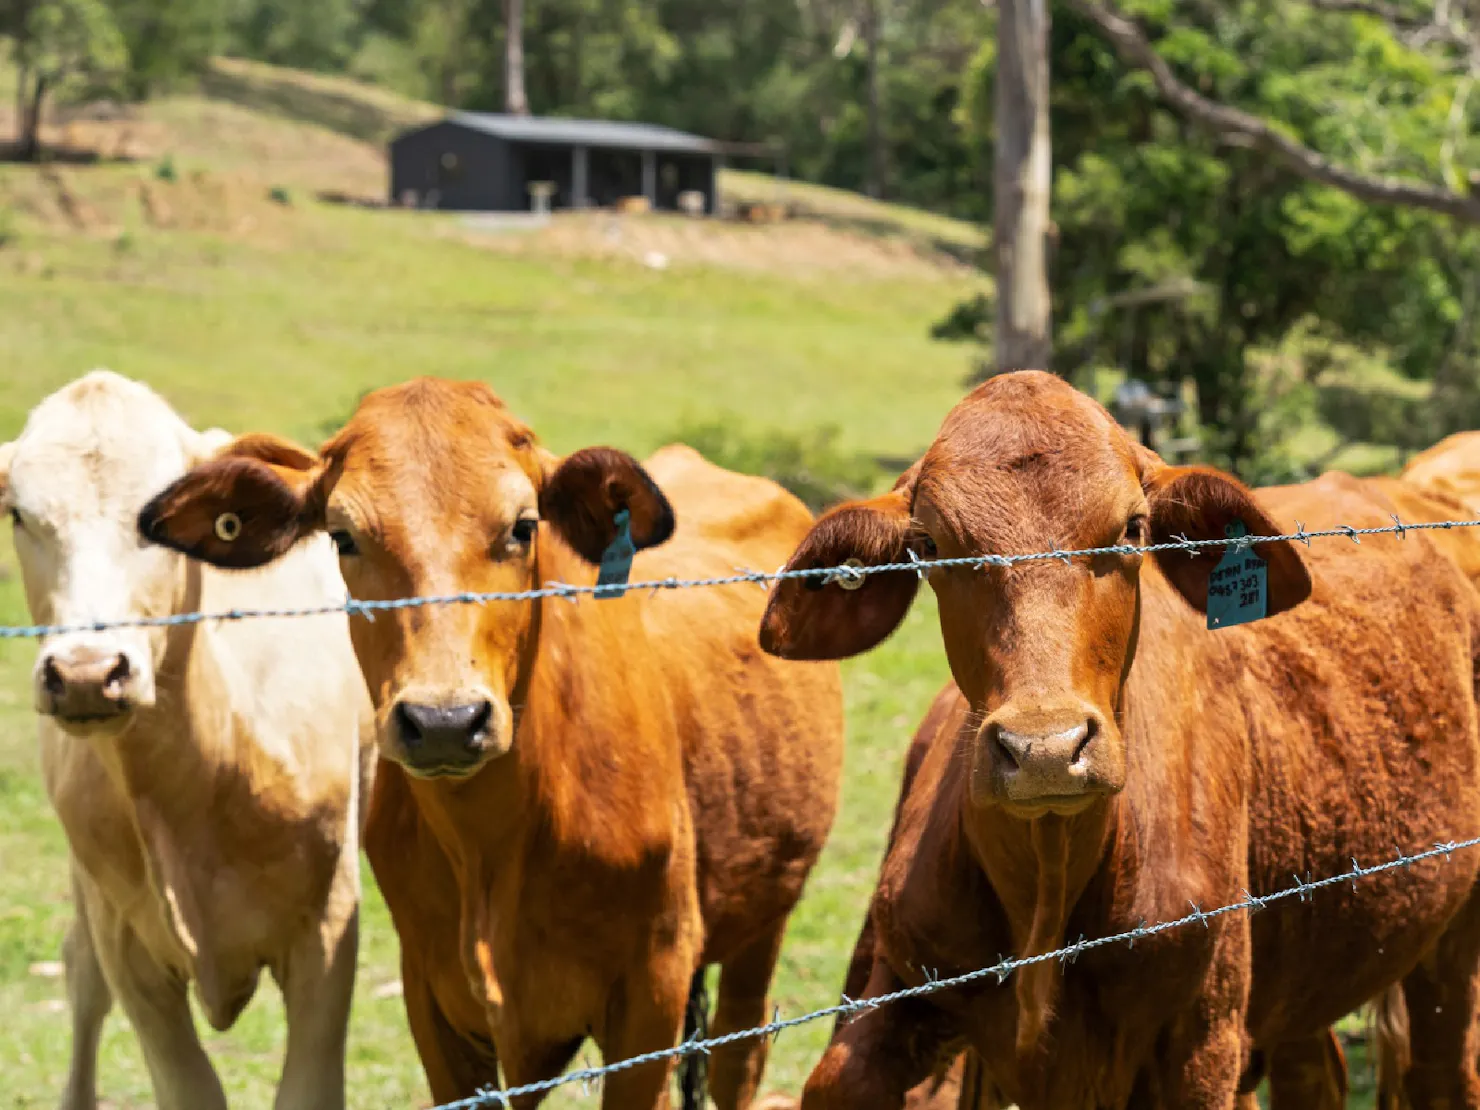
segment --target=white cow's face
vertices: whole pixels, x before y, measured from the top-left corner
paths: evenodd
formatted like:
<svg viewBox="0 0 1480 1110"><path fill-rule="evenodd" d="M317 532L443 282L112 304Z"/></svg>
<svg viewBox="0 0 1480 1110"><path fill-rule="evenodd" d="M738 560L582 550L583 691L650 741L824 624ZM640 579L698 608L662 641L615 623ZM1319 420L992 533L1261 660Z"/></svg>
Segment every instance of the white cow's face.
<svg viewBox="0 0 1480 1110"><path fill-rule="evenodd" d="M223 432L196 433L148 388L106 371L94 371L50 396L33 410L19 439L0 448L0 506L9 514L31 617L39 625L76 625L168 616L187 605L187 567L180 555L139 541L135 517L151 495L230 440ZM154 705L157 673L164 661L167 630L155 627L60 632L42 639L33 677L36 710L76 732L112 732L126 724L135 709Z"/></svg>

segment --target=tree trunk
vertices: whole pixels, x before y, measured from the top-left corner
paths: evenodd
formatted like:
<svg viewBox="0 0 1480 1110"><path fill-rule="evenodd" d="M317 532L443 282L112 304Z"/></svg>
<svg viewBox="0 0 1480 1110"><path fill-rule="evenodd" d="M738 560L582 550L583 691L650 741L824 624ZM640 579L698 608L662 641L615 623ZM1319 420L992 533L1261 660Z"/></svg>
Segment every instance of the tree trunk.
<svg viewBox="0 0 1480 1110"><path fill-rule="evenodd" d="M523 36L524 16L524 0L505 0L505 111L510 114L524 116L530 114L526 92Z"/></svg>
<svg viewBox="0 0 1480 1110"><path fill-rule="evenodd" d="M48 80L45 74L36 74L28 96L23 89L21 96L17 158L22 161L38 161L40 153L39 131L45 95L48 90Z"/></svg>
<svg viewBox="0 0 1480 1110"><path fill-rule="evenodd" d="M863 22L867 55L866 97L868 164L865 188L866 194L876 199L883 198L886 160L883 135L880 78L880 5L883 0L864 0Z"/></svg>
<svg viewBox="0 0 1480 1110"><path fill-rule="evenodd" d="M995 185L994 240L997 295L995 360L997 369L1048 368L1051 354L1051 310L1048 281L1049 209L1052 170L1049 113L1049 0L998 0L999 44L995 83Z"/></svg>

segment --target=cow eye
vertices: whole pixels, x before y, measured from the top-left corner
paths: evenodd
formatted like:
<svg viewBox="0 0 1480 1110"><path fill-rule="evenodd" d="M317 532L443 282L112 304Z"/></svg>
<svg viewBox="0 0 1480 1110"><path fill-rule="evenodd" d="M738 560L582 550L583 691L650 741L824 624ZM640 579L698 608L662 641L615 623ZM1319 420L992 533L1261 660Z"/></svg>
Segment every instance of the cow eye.
<svg viewBox="0 0 1480 1110"><path fill-rule="evenodd" d="M1145 546L1149 525L1147 517L1143 514L1137 514L1128 521L1125 531L1125 543L1134 546Z"/></svg>
<svg viewBox="0 0 1480 1110"><path fill-rule="evenodd" d="M516 520L511 528L510 535L512 541L522 547L527 547L536 537L539 522L537 517L525 516Z"/></svg>
<svg viewBox="0 0 1480 1110"><path fill-rule="evenodd" d="M340 557L358 555L359 550L352 535L347 530L334 530L330 535Z"/></svg>

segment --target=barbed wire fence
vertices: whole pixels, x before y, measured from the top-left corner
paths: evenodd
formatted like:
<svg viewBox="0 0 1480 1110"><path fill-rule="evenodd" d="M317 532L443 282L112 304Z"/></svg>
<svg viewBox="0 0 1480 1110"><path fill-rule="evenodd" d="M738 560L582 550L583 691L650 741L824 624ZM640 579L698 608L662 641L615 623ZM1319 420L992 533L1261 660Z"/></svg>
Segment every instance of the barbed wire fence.
<svg viewBox="0 0 1480 1110"><path fill-rule="evenodd" d="M752 584L762 587L787 580L820 579L824 585L834 581L846 588L859 588L870 575L908 571L923 578L931 569L1010 567L1027 563L1121 554L1144 554L1178 550L1193 556L1207 549L1222 547L1240 549L1275 542L1299 542L1309 546L1313 539L1346 538L1358 544L1365 536L1394 535L1403 538L1408 532L1480 527L1480 519L1403 523L1393 514L1393 526L1358 528L1345 525L1308 532L1299 521L1295 533L1202 539L1175 538L1171 541L1146 545L1116 545L1079 549L1060 549L1012 555L982 555L922 560L911 551L909 561L867 565L856 559L835 566L764 572L738 566L733 575L699 578L669 578L608 585L572 584L552 581L539 588L524 591L468 592L378 600L347 599L343 602L300 607L250 608L66 624L0 626L0 640L44 637L79 632L129 628L165 627L209 622L302 617L345 614L373 620L376 613L438 605L481 604L559 599L575 601L588 596L600 599L619 597L625 593Z"/></svg>
<svg viewBox="0 0 1480 1110"><path fill-rule="evenodd" d="M789 580L818 580L856 590L873 574L908 572L923 578L933 569L959 568L980 569L1107 555L1180 551L1192 556L1218 547L1242 550L1260 544L1342 538L1358 544L1363 537L1389 535L1404 539L1408 532L1480 527L1480 519L1405 523L1394 514L1391 526L1357 528L1345 525L1310 531L1297 521L1295 533L1193 540L1183 537L1151 545L1114 545L1082 549L1059 549L1021 554L922 559L910 552L909 561L870 565L853 560L835 566L764 572L738 567L733 575L701 578L670 578L611 585L585 585L554 582L526 591L445 594L298 607L239 609L69 624L0 626L0 641L120 628L165 627L209 622L302 617L344 614L374 620L377 613L436 605L618 597L625 593L752 584L763 587ZM787 1030L829 1018L849 1019L891 1004L993 979L1000 985L1019 969L1056 960L1067 967L1085 953L1123 944L1132 947L1144 939L1239 912L1255 913L1295 897L1304 904L1321 891L1400 869L1480 845L1480 837L1439 843L1410 855L1395 845L1395 859L1365 867L1352 858L1350 870L1318 879L1293 875L1293 885L1261 896L1245 891L1239 900L1207 910L1189 901L1190 913L1092 940L1084 938L1045 953L1018 958L1004 956L992 965L944 977L922 968L924 983L872 998L853 999L843 995L837 1004L765 1024L711 1038L695 1038L673 1046L594 1067L582 1067L545 1080L505 1089L485 1088L472 1096L437 1106L433 1110L477 1110L484 1107L511 1107L514 1100L578 1083L588 1092L612 1074L710 1052L739 1042L778 1035Z"/></svg>

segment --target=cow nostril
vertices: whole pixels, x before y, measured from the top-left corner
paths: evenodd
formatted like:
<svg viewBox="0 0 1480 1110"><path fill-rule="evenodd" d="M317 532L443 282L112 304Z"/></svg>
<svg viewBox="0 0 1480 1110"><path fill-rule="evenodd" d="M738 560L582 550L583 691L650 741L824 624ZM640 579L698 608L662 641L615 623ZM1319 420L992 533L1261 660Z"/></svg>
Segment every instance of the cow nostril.
<svg viewBox="0 0 1480 1110"><path fill-rule="evenodd" d="M47 658L43 667L43 684L48 694L59 699L65 692L66 684L53 658Z"/></svg>
<svg viewBox="0 0 1480 1110"><path fill-rule="evenodd" d="M105 691L111 694L120 693L131 674L131 666L126 655L119 655L117 660L106 676L104 687Z"/></svg>
<svg viewBox="0 0 1480 1110"><path fill-rule="evenodd" d="M403 742L408 749L416 747L422 742L422 732L405 703L398 703L394 711L397 727Z"/></svg>
<svg viewBox="0 0 1480 1110"><path fill-rule="evenodd" d="M485 700L477 705L475 714L468 728L468 740L470 744L477 742L487 732L491 722L492 712L492 702Z"/></svg>
<svg viewBox="0 0 1480 1110"><path fill-rule="evenodd" d="M1000 758L1004 759L1008 767L1015 770L1020 767L1019 759L1005 741L1004 734L1000 726L993 724L991 728L991 739Z"/></svg>
<svg viewBox="0 0 1480 1110"><path fill-rule="evenodd" d="M1089 746L1099 733L1099 723L1095 718L1089 718L1086 723L1083 736L1075 749L1071 758L1071 764L1077 764L1080 760Z"/></svg>

